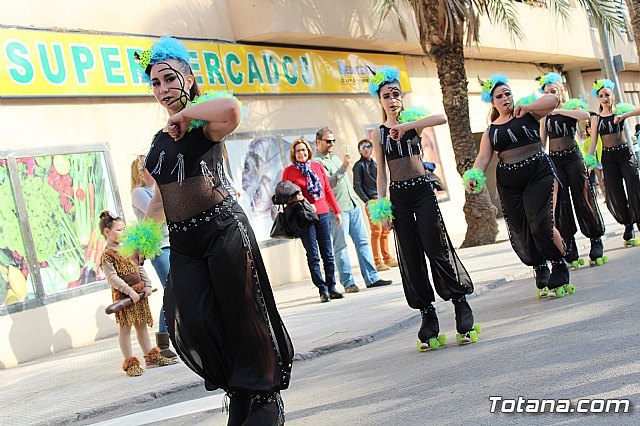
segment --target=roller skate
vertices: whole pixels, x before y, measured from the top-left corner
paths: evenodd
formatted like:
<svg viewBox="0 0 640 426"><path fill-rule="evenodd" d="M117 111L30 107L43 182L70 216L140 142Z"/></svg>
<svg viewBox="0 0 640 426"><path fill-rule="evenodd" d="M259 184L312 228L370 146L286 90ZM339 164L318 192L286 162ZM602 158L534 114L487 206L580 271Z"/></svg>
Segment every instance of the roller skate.
<svg viewBox="0 0 640 426"><path fill-rule="evenodd" d="M417 343L417 347L420 352L424 352L428 350L435 350L446 344L446 335L439 333L439 323L435 309L431 304L429 306L420 310L422 317L422 321L420 329L418 333L419 340Z"/></svg>
<svg viewBox="0 0 640 426"><path fill-rule="evenodd" d="M585 264L584 259L579 258L579 253L577 247L574 236L573 238L572 236L566 252L565 259L569 265L570 264L572 268L577 269Z"/></svg>
<svg viewBox="0 0 640 426"><path fill-rule="evenodd" d="M601 238L597 238L595 239L591 239L591 247L589 255L590 261L589 259L589 264L591 267L596 266L600 266L605 263L608 263L608 256L603 256L603 244Z"/></svg>
<svg viewBox="0 0 640 426"><path fill-rule="evenodd" d="M478 342L478 334L481 332L480 325L474 322L473 313L464 295L463 294L460 298L451 300L454 306L456 325L457 332L456 337L456 341L458 345L462 345Z"/></svg>
<svg viewBox="0 0 640 426"><path fill-rule="evenodd" d="M536 283L537 291L537 298L543 298L547 297L549 291L547 287L548 281L549 283L550 272L546 262L544 264L538 265L534 267L534 271Z"/></svg>
<svg viewBox="0 0 640 426"><path fill-rule="evenodd" d="M561 298L568 294L573 294L576 290L574 285L569 283L570 277L569 269L564 259L561 259L556 261L552 261L552 271L549 279L547 298Z"/></svg>
<svg viewBox="0 0 640 426"><path fill-rule="evenodd" d="M625 230L623 236L623 245L625 248L639 245L640 243L639 239L635 237L635 232L633 228L633 224L628 224L626 225L625 226Z"/></svg>

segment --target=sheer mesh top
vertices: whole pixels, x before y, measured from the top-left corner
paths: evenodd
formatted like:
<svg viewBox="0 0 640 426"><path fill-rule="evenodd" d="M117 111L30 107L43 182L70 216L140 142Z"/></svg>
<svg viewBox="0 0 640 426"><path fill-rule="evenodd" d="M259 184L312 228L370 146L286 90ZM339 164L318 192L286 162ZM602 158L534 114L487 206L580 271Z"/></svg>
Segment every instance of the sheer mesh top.
<svg viewBox="0 0 640 426"><path fill-rule="evenodd" d="M213 207L218 204L229 195L225 188L228 184L223 170L223 150L224 142L212 142L205 137L201 127L188 132L183 139L176 141L165 132L159 131L155 136L146 160L145 167L155 179L162 196L165 214L168 222L176 222L188 219Z"/></svg>
<svg viewBox="0 0 640 426"><path fill-rule="evenodd" d="M615 115L610 115L608 116L599 116L598 125L598 134L602 137L603 146L608 147L614 147L626 143L626 138L624 134L624 119L617 124L614 123Z"/></svg>
<svg viewBox="0 0 640 426"><path fill-rule="evenodd" d="M554 115L548 115L545 119L545 125L549 139L569 138L572 139L575 137L577 120L574 118L559 114Z"/></svg>
<svg viewBox="0 0 640 426"><path fill-rule="evenodd" d="M521 118L514 118L503 124L491 124L488 129L488 135L493 148L495 151L499 152L541 142L539 131L540 127L539 122L532 114L528 113Z"/></svg>

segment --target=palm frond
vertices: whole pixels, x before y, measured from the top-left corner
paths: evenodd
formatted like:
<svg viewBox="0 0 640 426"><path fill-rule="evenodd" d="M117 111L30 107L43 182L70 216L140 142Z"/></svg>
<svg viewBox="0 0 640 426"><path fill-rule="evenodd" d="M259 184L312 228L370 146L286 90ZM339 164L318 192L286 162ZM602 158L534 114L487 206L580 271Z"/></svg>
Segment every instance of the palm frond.
<svg viewBox="0 0 640 426"><path fill-rule="evenodd" d="M498 24L508 31L513 42L516 38L523 41L524 34L520 26L513 0L485 0L483 1L477 0L477 4L479 5L479 10L486 14L490 21Z"/></svg>
<svg viewBox="0 0 640 426"><path fill-rule="evenodd" d="M621 37L620 29L624 29L627 27L625 20L618 15L618 7L614 1L608 0L576 0L593 18L596 25L604 27L609 34L615 34ZM556 1L563 1L561 0L553 0Z"/></svg>
<svg viewBox="0 0 640 426"><path fill-rule="evenodd" d="M549 0L548 5L557 21L559 17L559 19L565 27L570 28L570 17L571 9L567 0Z"/></svg>
<svg viewBox="0 0 640 426"><path fill-rule="evenodd" d="M407 40L407 35L406 24L403 19L400 13L398 3L399 0L375 0L373 8L374 11L379 17L378 27L382 22L382 21L388 17L391 12L396 17L399 29L403 39Z"/></svg>

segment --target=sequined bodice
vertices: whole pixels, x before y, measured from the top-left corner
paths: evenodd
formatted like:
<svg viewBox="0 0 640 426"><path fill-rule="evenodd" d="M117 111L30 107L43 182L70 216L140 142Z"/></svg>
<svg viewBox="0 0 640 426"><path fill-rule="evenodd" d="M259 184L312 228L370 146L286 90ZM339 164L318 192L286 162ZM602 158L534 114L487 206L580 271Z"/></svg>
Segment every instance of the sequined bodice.
<svg viewBox="0 0 640 426"><path fill-rule="evenodd" d="M183 139L175 141L166 133L161 131L156 134L146 160L145 167L155 179L162 196L166 218L170 222L181 221L192 217L220 203L229 194L225 188L226 179L223 167L223 152L224 142L212 142L205 137L202 128L197 128L187 133Z"/></svg>
<svg viewBox="0 0 640 426"><path fill-rule="evenodd" d="M380 139L383 149L387 161L398 159L402 157L419 156L417 157L422 158L421 138L414 129L407 131L399 141L393 140L389 134L390 129L382 124L380 127Z"/></svg>
<svg viewBox="0 0 640 426"><path fill-rule="evenodd" d="M508 122L503 124L491 124L488 129L488 135L493 148L495 151L499 152L541 142L539 131L539 121L529 113L521 117L512 119Z"/></svg>
<svg viewBox="0 0 640 426"><path fill-rule="evenodd" d="M559 114L554 115L548 115L545 119L545 125L549 139L568 138L572 139L575 137L577 120L574 118Z"/></svg>

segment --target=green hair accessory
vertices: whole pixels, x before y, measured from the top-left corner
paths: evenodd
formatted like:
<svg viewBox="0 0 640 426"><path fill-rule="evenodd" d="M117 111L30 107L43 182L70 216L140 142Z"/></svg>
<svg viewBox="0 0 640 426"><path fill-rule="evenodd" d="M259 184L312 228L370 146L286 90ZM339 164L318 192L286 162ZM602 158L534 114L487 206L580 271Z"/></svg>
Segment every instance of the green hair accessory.
<svg viewBox="0 0 640 426"><path fill-rule="evenodd" d="M465 171L462 177L464 186L466 187L467 183L472 180L476 182L476 184L473 189L472 193L476 194L480 193L485 186L485 183L487 179L484 173L481 169L477 168L472 168L466 171Z"/></svg>

